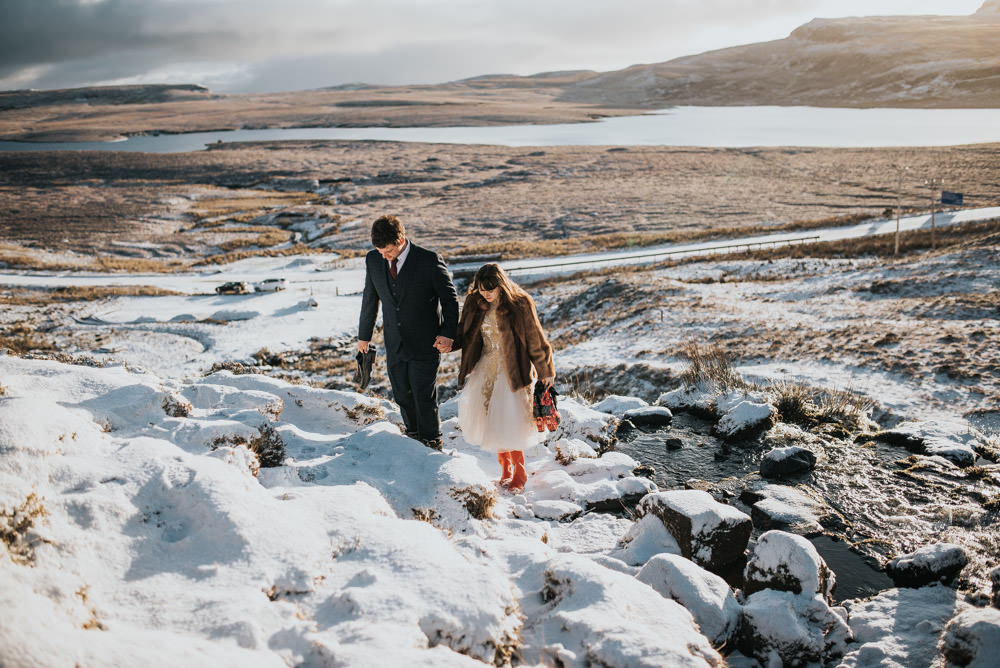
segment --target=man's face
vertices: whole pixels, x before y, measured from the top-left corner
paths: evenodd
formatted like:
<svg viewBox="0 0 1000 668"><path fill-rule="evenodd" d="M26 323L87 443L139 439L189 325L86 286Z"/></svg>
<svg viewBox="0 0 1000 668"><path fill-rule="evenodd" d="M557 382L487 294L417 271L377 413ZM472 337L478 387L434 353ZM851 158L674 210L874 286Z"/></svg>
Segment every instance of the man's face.
<svg viewBox="0 0 1000 668"><path fill-rule="evenodd" d="M391 245L376 249L386 261L390 262L398 257L405 248L406 242L405 236L398 244L391 244Z"/></svg>

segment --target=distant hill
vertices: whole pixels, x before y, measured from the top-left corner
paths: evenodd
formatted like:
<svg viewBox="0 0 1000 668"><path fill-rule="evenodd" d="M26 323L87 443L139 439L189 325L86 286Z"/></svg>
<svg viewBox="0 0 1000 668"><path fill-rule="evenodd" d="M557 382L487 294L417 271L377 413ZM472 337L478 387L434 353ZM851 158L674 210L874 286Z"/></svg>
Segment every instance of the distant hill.
<svg viewBox="0 0 1000 668"><path fill-rule="evenodd" d="M605 105L651 107L675 105L797 105L867 107L1000 107L1000 0L988 0L974 15L957 17L916 16L816 19L796 29L785 39L717 50L656 64L641 65L588 77L567 86L560 100Z"/></svg>

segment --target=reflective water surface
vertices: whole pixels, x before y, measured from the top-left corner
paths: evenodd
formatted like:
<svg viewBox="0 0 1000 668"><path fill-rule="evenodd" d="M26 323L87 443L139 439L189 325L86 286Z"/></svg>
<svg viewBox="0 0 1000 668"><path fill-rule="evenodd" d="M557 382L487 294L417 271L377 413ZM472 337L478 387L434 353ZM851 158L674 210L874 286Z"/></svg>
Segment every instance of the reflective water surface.
<svg viewBox="0 0 1000 668"><path fill-rule="evenodd" d="M822 446L809 446L819 457L816 470L782 481L767 481L806 489L822 497L838 519L826 530L844 541L820 535L811 539L838 577L837 600L866 596L893 585L875 566L894 556L937 542L950 542L965 546L971 561L963 573L961 587L989 592L988 575L1000 551L1000 467L982 459L976 466L963 470L937 458L912 456L905 448L880 443L858 444L849 439L826 438ZM756 441L738 446L727 446L711 434L711 422L685 413L676 413L673 425L657 432L638 432L633 438L619 442L617 449L656 469L652 479L663 489L682 489L691 478L715 484L714 488L728 493L727 501L749 514L751 509L738 499L742 489L764 483L756 471L766 448Z"/></svg>
<svg viewBox="0 0 1000 668"><path fill-rule="evenodd" d="M0 142L0 150L102 150L156 152L181 152L203 150L206 146L220 142L296 140L370 140L522 146L585 145L650 145L716 147L794 146L809 147L855 147L944 146L1000 141L1000 109L911 109L889 108L864 109L761 106L699 107L681 106L635 116L615 117L589 123L474 127L346 128L306 128L243 130L137 136L116 142L42 143Z"/></svg>

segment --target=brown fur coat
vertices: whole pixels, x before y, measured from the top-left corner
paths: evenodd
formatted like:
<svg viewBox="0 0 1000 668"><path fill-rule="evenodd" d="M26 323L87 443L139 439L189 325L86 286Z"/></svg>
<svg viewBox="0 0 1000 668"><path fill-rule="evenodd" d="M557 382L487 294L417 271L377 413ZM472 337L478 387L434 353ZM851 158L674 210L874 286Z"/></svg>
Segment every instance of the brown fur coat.
<svg viewBox="0 0 1000 668"><path fill-rule="evenodd" d="M555 376L551 347L540 324L535 305L529 296L517 297L511 306L500 303L497 307L497 318L502 340L501 349L511 388L516 391L531 384L531 366L535 368L538 378ZM453 350L461 349L462 353L458 383L461 388L467 377L481 357L484 345L481 327L489 306L488 302L477 293L468 295L463 306Z"/></svg>

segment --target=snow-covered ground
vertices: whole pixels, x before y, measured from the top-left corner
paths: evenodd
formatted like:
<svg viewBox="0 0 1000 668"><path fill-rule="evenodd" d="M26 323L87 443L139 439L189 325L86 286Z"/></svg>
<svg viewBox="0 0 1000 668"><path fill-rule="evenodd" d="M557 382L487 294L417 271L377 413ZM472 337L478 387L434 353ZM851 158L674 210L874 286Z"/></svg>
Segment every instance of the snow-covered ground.
<svg viewBox="0 0 1000 668"><path fill-rule="evenodd" d="M505 664L583 666L773 665L793 647L853 666L928 666L941 661L937 647L944 627L963 613L980 613L947 586L889 590L872 599L831 608L821 592L762 591L739 597L692 562L676 561L683 550L659 520L594 513L595 506L656 491L648 480L632 475L637 462L618 452L598 454L616 420L579 400L563 401L564 426L527 454L531 478L523 496L496 495L497 462L463 441L452 401L443 405L445 452L434 452L400 434L395 406L376 397L298 385L260 375L203 374L216 361L249 360L256 350L306 350L310 338L354 336L363 277L361 261L311 257L245 260L214 273L143 275L3 273L0 283L19 286L152 285L181 294L54 305L35 317L67 352L110 364L104 368L0 355L0 529L8 549L0 562L0 666L108 665L458 665ZM694 264L656 271L657 285L682 280L712 300L719 317L775 320L747 306L750 295L787 305L779 317L818 327L829 313L817 313L810 299L842 294L845 274L858 283L892 279L894 268L820 260L797 281L794 266L733 262L725 265ZM959 419L962 407L926 401L950 389L944 378L922 387L898 375L806 358L741 368L746 375L785 376L868 392L897 413ZM559 372L611 363L681 364L662 340L711 328L711 322L662 324L621 321L556 354ZM277 277L289 280L285 292L224 296L212 292L223 281ZM745 618L766 651L756 659L718 652ZM698 281L702 275L764 272L786 273L790 280L740 284ZM977 665L1000 653L995 634L971 631L971 624L952 629L957 641L987 642ZM261 468L247 445L281 441L285 449L279 466ZM828 298L829 311L848 315L853 304ZM17 321L28 307L11 307L2 317ZM793 554L779 549L771 558L786 564ZM996 267L977 274L990 286ZM541 302L554 303L561 293L555 288Z"/></svg>

